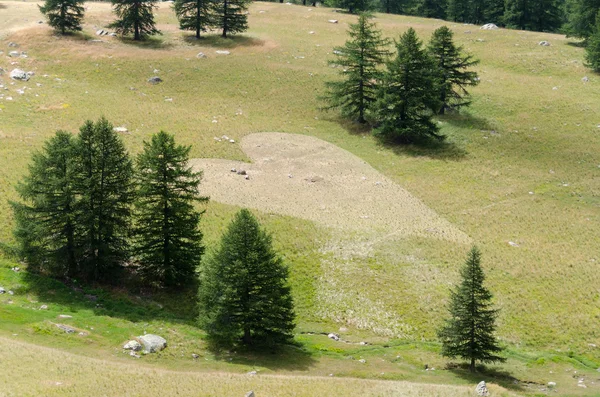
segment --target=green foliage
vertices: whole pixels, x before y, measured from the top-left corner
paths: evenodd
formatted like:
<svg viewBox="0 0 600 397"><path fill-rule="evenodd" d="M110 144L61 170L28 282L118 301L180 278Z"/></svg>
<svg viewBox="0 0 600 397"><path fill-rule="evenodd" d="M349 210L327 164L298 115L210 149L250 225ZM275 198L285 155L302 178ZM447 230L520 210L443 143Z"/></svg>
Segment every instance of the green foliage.
<svg viewBox="0 0 600 397"><path fill-rule="evenodd" d="M47 17L49 25L62 34L75 31L82 31L81 24L84 17L84 2L81 0L46 0L43 6L39 6L40 12Z"/></svg>
<svg viewBox="0 0 600 397"><path fill-rule="evenodd" d="M587 42L586 51L585 57L586 65L591 68L596 72L600 72L600 11L597 17L596 27L594 32L589 38Z"/></svg>
<svg viewBox="0 0 600 397"><path fill-rule="evenodd" d="M102 117L95 123L89 120L81 127L79 137L75 146L76 155L73 188L78 198L75 208L75 222L77 226L77 239L80 261L80 271L85 278L92 280L109 280L128 257L129 245L131 205L133 197L132 181L132 164L121 140L113 130L113 125Z"/></svg>
<svg viewBox="0 0 600 397"><path fill-rule="evenodd" d="M180 29L185 30L194 30L196 38L200 38L201 32L206 32L214 23L214 7L213 0L176 0L173 6L175 12L180 24Z"/></svg>
<svg viewBox="0 0 600 397"><path fill-rule="evenodd" d="M228 34L242 33L248 29L247 14L247 10L252 0L217 0L214 4L214 27L222 30L222 36L226 38Z"/></svg>
<svg viewBox="0 0 600 397"><path fill-rule="evenodd" d="M442 356L453 358L459 357L470 361L470 370L474 371L476 361L487 363L506 361L503 357L496 355L502 350L494 336L496 326L495 321L499 311L492 308L492 295L483 285L485 278L480 262L481 254L477 248L473 247L461 272L462 283L451 293L451 301L449 307L450 316L437 334L442 343Z"/></svg>
<svg viewBox="0 0 600 397"><path fill-rule="evenodd" d="M395 59L387 63L387 70L384 75L379 97L375 105L375 116L378 124L374 134L385 140L408 143L430 138L441 140L443 136L438 134L438 128L432 120L432 109L439 109L435 86L435 68L432 60L424 49L413 28L409 28L396 43L397 53Z"/></svg>
<svg viewBox="0 0 600 397"><path fill-rule="evenodd" d="M424 17L429 18L446 19L446 12L447 4L446 0L422 0L417 7L417 14Z"/></svg>
<svg viewBox="0 0 600 397"><path fill-rule="evenodd" d="M390 14L414 14L413 10L417 5L417 0L379 0L379 9L383 12Z"/></svg>
<svg viewBox="0 0 600 397"><path fill-rule="evenodd" d="M493 22L494 23L499 24L504 11L504 0L448 0L447 13L447 17L452 21L477 24Z"/></svg>
<svg viewBox="0 0 600 397"><path fill-rule="evenodd" d="M240 342L244 344L269 344L287 342L293 338L294 320L293 302L287 282L288 269L273 249L271 237L264 231L251 213L243 208L236 216L223 236L219 247L204 264L201 272L199 293L200 325L208 334L211 339L219 344L234 345Z"/></svg>
<svg viewBox="0 0 600 397"><path fill-rule="evenodd" d="M563 20L562 2L558 0L506 0L506 8L504 16L504 22L507 27L524 30L543 31L553 32L559 30L562 24Z"/></svg>
<svg viewBox="0 0 600 397"><path fill-rule="evenodd" d="M153 136L150 143L144 141L144 150L138 155L136 164L137 174L137 190L135 206L136 229L136 251L140 264L139 270L142 278L148 282L163 286L176 286L190 283L195 277L195 271L200 262L203 251L202 234L198 229L201 213L194 209L193 203L208 200L200 196L198 190L201 178L201 173L194 172L188 164L188 159L191 146L176 146L173 135L161 132Z"/></svg>
<svg viewBox="0 0 600 397"><path fill-rule="evenodd" d="M115 21L110 24L110 27L114 28L116 32L122 35L127 35L133 32L134 36L134 40L141 40L146 37L152 35L161 34L155 26L154 16L153 11L156 6L156 0L112 0L113 10L117 17Z"/></svg>
<svg viewBox="0 0 600 397"><path fill-rule="evenodd" d="M480 63L470 55L462 55L462 47L456 47L453 41L453 33L447 26L442 26L433 33L429 46L429 52L435 63L437 74L437 89L441 106L439 113L444 114L445 110L456 109L470 104L469 95L465 87L478 85L479 81L477 72L465 70Z"/></svg>
<svg viewBox="0 0 600 397"><path fill-rule="evenodd" d="M600 11L600 0L572 0L567 3L567 12L568 20L564 29L569 36L585 39L587 39L592 36L595 30L597 16Z"/></svg>
<svg viewBox="0 0 600 397"><path fill-rule="evenodd" d="M378 68L390 53L383 47L389 45L389 40L381 38L381 32L376 29L376 24L369 21L370 17L368 14L360 14L357 24L351 24L348 33L350 38L343 47L337 47L333 50L338 58L328 64L341 67L343 80L325 83L328 91L324 98L329 104L325 109L337 108L341 109L343 116L355 119L361 123L365 123L365 113L370 108L377 98L378 82L382 75Z"/></svg>
<svg viewBox="0 0 600 397"><path fill-rule="evenodd" d="M33 155L29 169L29 173L16 188L23 203L12 203L16 222L14 234L19 247L20 255L37 270L44 271L57 276L72 275L76 269L74 212L75 196L73 189L74 166L73 161L73 140L71 134L59 130L53 137L46 142L42 151Z"/></svg>
<svg viewBox="0 0 600 397"><path fill-rule="evenodd" d="M372 4L370 0L329 0L326 2L328 6L334 7L341 8L347 11L352 14L356 14L364 12L369 10L372 8Z"/></svg>

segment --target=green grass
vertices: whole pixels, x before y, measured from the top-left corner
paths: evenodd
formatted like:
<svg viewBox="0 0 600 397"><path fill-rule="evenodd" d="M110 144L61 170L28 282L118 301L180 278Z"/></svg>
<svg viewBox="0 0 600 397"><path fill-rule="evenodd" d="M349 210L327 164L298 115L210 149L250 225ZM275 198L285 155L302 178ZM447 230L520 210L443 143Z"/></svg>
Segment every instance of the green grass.
<svg viewBox="0 0 600 397"><path fill-rule="evenodd" d="M212 138L226 134L238 142L245 134L274 131L314 135L356 154L463 230L480 246L489 284L501 312L498 335L510 347L508 364L496 367L521 380L542 383L559 378L570 385L560 393L596 393L591 383L583 390L565 370L590 371L600 362L600 335L596 330L600 314L598 258L600 188L598 183L600 136L597 96L600 79L582 66L583 50L561 35L502 30L481 32L478 27L449 23L460 45L480 59L481 85L473 89L474 103L466 113L439 119L449 144L435 150L415 147L387 148L331 113L320 113L315 98L322 93L324 81L335 78L336 71L326 65L333 47L344 43L346 26L355 17L326 10L258 2L251 7L250 30L244 37L225 40L212 36L197 41L176 30L176 20L167 6L161 7L157 18L164 35L143 45L114 39L102 44L88 41L97 27L104 26L111 20L107 4L90 2L84 34L57 39L44 26L8 34L2 42L17 41L30 58L18 60L20 66L37 74L29 83L9 84L7 75L0 77L15 100L0 102L0 241L11 241L12 218L7 201L16 198L14 185L27 171L28 158L57 128L75 132L84 121L104 115L116 125L129 127L123 138L132 155L140 150L142 141L161 129L175 134L179 143L194 145L192 156L247 160L238 145L218 145ZM449 371L423 374L424 359L441 368L446 364L428 349L443 316L448 289L457 279L457 270L470 247L424 239L387 239L371 244L368 236L346 236L336 231L319 229L310 222L271 214L258 214L291 268L291 282L299 316L298 332L328 332L346 326L349 336L402 347L402 364L388 363L372 368L348 359L346 349L318 335L297 336L311 362L301 369L315 375L328 375L328 364L347 376L405 378L438 383L470 383L474 381ZM19 288L13 304L0 304L0 332L48 345L122 359L118 344L139 333L171 330L186 359L180 361L173 352L143 360L178 368L188 368L190 352L204 349L188 295L176 299L163 296L141 297L141 302L123 291L95 292L105 303L102 309L62 286L41 280L27 280L9 270L15 265L5 260L0 271L0 286ZM378 14L376 22L394 39L412 25L425 41L441 21ZM211 202L201 224L210 250L237 208ZM83 330L95 329L87 338L61 335L51 323L64 311L77 313L71 324ZM206 365L210 369L244 371L249 365L217 360ZM9 28L18 24L14 8L33 4L9 1L4 3ZM156 74L165 81L155 87L145 81ZM44 301L51 305L48 312L34 309ZM228 48L230 56L215 55L217 48ZM22 96L13 91L24 86L32 88ZM552 42L550 48L536 45L542 39ZM0 67L10 67L8 58L0 58ZM382 357L383 351L357 352ZM274 367L295 361L283 358ZM327 248L344 247L341 255ZM31 20L39 18L31 6ZM208 59L195 58L201 50ZM588 74L590 83L580 82Z"/></svg>

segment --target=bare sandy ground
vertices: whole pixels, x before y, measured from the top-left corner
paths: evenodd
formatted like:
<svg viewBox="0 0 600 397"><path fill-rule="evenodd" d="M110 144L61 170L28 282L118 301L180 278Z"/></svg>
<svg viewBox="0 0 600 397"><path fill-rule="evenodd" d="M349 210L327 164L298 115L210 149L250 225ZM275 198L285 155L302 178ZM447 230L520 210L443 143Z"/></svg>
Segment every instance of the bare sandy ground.
<svg viewBox="0 0 600 397"><path fill-rule="evenodd" d="M400 236L414 235L439 238L460 242L470 241L467 236L400 186L378 172L358 157L329 143L310 136L278 133L256 133L244 137L240 145L253 163L212 159L195 159L191 162L196 169L204 171L202 192L219 202L302 218L324 226L353 231L369 231ZM230 170L246 171L248 178Z"/></svg>

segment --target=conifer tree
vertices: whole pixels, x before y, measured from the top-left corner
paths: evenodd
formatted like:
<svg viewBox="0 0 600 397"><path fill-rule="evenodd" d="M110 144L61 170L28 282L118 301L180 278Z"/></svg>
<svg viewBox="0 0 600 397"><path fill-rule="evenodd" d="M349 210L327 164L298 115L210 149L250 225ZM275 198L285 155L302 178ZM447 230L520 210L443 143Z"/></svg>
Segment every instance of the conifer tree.
<svg viewBox="0 0 600 397"><path fill-rule="evenodd" d="M191 30L195 31L195 37L199 39L202 32L206 32L214 23L214 7L213 0L176 0L173 7L180 24L180 29L185 30Z"/></svg>
<svg viewBox="0 0 600 397"><path fill-rule="evenodd" d="M82 276L93 281L109 281L111 277L115 276L123 263L128 258L129 252L130 218L133 195L132 182L132 164L121 140L113 130L113 125L102 117L98 122L87 121L81 128L75 147L77 155L75 169L74 190L79 198L77 202L75 218L80 234L78 242L81 256Z"/></svg>
<svg viewBox="0 0 600 397"><path fill-rule="evenodd" d="M265 232L251 213L243 208L235 217L224 234L217 250L204 264L201 271L199 295L200 324L212 340L222 345L234 345L238 343L249 345L281 343L288 342L293 338L294 320L293 302L287 281L288 269L273 249L270 235Z"/></svg>
<svg viewBox="0 0 600 397"><path fill-rule="evenodd" d="M596 18L600 10L600 0L572 0L567 3L567 11L568 21L564 29L568 34L570 36L587 40L594 33L596 24Z"/></svg>
<svg viewBox="0 0 600 397"><path fill-rule="evenodd" d="M473 23L474 18L472 13L473 7L470 0L448 0L447 11L447 16L451 21L467 23Z"/></svg>
<svg viewBox="0 0 600 397"><path fill-rule="evenodd" d="M347 10L350 14L358 14L370 10L372 6L370 0L337 0L330 2L332 6L340 8Z"/></svg>
<svg viewBox="0 0 600 397"><path fill-rule="evenodd" d="M434 32L429 45L429 51L436 67L437 83L437 90L439 94L440 106L439 114L444 114L447 109L458 109L471 103L466 87L477 85L479 82L477 72L467 70L467 69L480 63L470 55L462 55L462 47L456 47L453 41L453 33L447 26L442 26Z"/></svg>
<svg viewBox="0 0 600 397"><path fill-rule="evenodd" d="M58 130L55 135L46 142L42 151L33 155L28 174L16 189L23 202L12 204L17 225L15 232L20 252L33 269L47 272L58 277L74 275L77 269L75 238L76 234L74 218L75 195L73 189L74 154L72 134Z"/></svg>
<svg viewBox="0 0 600 397"><path fill-rule="evenodd" d="M341 73L343 80L339 81L327 82L326 85L328 92L322 99L329 103L324 109L340 108L343 116L352 118L361 123L366 123L365 114L375 101L377 97L377 86L382 74L378 68L389 54L385 48L389 43L388 39L381 39L381 32L376 29L375 23L370 22L370 15L362 13L359 17L358 22L350 25L348 33L350 38L343 47L337 47L333 50L338 59L329 62L330 64L343 67Z"/></svg>
<svg viewBox="0 0 600 397"><path fill-rule="evenodd" d="M222 30L222 37L227 37L228 34L234 34L243 32L248 29L247 12L251 0L216 0L214 4L214 27Z"/></svg>
<svg viewBox="0 0 600 397"><path fill-rule="evenodd" d="M482 23L493 23L500 24L504 11L504 0L448 0L447 13L447 19L458 22L479 24Z"/></svg>
<svg viewBox="0 0 600 397"><path fill-rule="evenodd" d="M446 12L447 4L446 0L421 0L421 1L417 8L417 15L428 18L446 19Z"/></svg>
<svg viewBox="0 0 600 397"><path fill-rule="evenodd" d="M68 32L81 31L81 23L84 17L84 4L83 0L45 0L44 5L39 7L41 13L47 17L49 25L64 35Z"/></svg>
<svg viewBox="0 0 600 397"><path fill-rule="evenodd" d="M504 16L504 22L507 27L516 29L553 32L559 30L562 24L563 18L562 3L558 0L506 0L506 10Z"/></svg>
<svg viewBox="0 0 600 397"><path fill-rule="evenodd" d="M596 72L600 72L600 11L597 17L596 27L594 32L591 37L589 37L586 48L586 56L585 54L586 66L591 68Z"/></svg>
<svg viewBox="0 0 600 397"><path fill-rule="evenodd" d="M380 92L375 107L375 114L378 125L375 131L376 135L385 140L406 143L421 141L428 138L442 140L443 136L438 133L438 127L432 120L432 109L439 109L435 86L435 67L431 58L424 49L413 28L409 28L396 43L397 54L395 58L387 63L387 70L384 75Z"/></svg>
<svg viewBox="0 0 600 397"><path fill-rule="evenodd" d="M173 136L162 131L153 136L150 143L144 141L144 151L138 155L136 165L137 192L135 205L136 225L136 252L140 262L139 270L143 279L157 285L171 287L187 284L194 280L196 269L199 265L203 251L202 234L198 229L201 213L194 209L194 203L208 200L200 196L198 190L202 173L196 172L188 165L188 158L191 147L176 145Z"/></svg>
<svg viewBox="0 0 600 397"><path fill-rule="evenodd" d="M438 336L442 343L442 356L453 358L457 357L470 361L470 371L474 373L476 362L488 363L505 361L503 357L496 355L502 351L494 335L495 329L495 321L498 315L498 310L492 308L492 295L483 285L485 278L480 262L481 254L477 248L473 247L464 266L461 270L462 281L451 294L451 301L449 307L450 317L439 331Z"/></svg>
<svg viewBox="0 0 600 397"><path fill-rule="evenodd" d="M146 36L160 34L160 30L156 29L153 12L156 7L156 0L112 0L113 10L117 17L115 21L110 24L110 27L114 28L118 34L127 35L133 32L135 41L144 39Z"/></svg>

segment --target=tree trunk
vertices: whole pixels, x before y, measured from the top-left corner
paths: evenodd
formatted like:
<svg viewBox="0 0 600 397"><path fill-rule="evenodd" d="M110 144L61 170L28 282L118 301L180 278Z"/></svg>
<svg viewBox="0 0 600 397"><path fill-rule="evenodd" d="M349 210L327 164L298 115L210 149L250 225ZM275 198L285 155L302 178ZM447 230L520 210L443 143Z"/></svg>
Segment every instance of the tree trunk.
<svg viewBox="0 0 600 397"><path fill-rule="evenodd" d="M139 41L141 39L140 34L139 25L137 21L135 22L134 23L134 29L135 31L134 36L134 40Z"/></svg>
<svg viewBox="0 0 600 397"><path fill-rule="evenodd" d="M249 328L245 328L244 330L244 334L242 338L243 342L248 345L249 345L253 342L252 341L250 330Z"/></svg>
<svg viewBox="0 0 600 397"><path fill-rule="evenodd" d="M227 0L225 0L224 3L224 7L223 28L222 37L226 38L227 37L228 25L228 17L227 13L228 9L228 4Z"/></svg>
<svg viewBox="0 0 600 397"><path fill-rule="evenodd" d="M475 358L471 358L471 360L469 368L470 372L473 373L475 372Z"/></svg>
<svg viewBox="0 0 600 397"><path fill-rule="evenodd" d="M197 9L196 16L197 20L196 21L196 39L200 39L200 32L201 28L200 23L200 5L198 1L196 4Z"/></svg>
<svg viewBox="0 0 600 397"><path fill-rule="evenodd" d="M303 0L303 5L306 6L306 0Z"/></svg>
<svg viewBox="0 0 600 397"><path fill-rule="evenodd" d="M316 7L317 2L315 1L312 2L312 7Z"/></svg>

